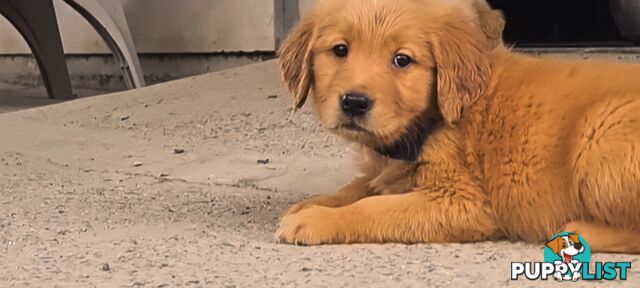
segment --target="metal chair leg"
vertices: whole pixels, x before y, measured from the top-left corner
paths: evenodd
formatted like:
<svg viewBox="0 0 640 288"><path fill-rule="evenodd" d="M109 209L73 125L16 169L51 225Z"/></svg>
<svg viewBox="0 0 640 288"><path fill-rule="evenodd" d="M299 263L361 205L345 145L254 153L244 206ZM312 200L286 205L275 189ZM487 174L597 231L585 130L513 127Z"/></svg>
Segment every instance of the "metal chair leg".
<svg viewBox="0 0 640 288"><path fill-rule="evenodd" d="M74 98L72 92L70 80L64 54L60 33L52 0L0 0L0 14L4 15L16 28L28 44L35 57L39 67L49 98L70 99Z"/></svg>
<svg viewBox="0 0 640 288"><path fill-rule="evenodd" d="M63 0L84 17L93 27L105 41L116 57L121 66L127 86L132 89L135 88L144 87L145 83L138 57L120 1L108 0Z"/></svg>

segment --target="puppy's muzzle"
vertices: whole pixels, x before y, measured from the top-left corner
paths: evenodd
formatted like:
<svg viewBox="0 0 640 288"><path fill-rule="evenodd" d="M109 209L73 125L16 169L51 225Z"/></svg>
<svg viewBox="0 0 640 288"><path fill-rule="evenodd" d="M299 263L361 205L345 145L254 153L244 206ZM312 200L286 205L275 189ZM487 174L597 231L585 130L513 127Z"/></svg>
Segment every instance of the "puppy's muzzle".
<svg viewBox="0 0 640 288"><path fill-rule="evenodd" d="M346 116L351 117L356 117L364 115L372 109L373 103L370 97L365 94L361 93L355 93L351 92L345 94L340 97L340 101L341 109Z"/></svg>

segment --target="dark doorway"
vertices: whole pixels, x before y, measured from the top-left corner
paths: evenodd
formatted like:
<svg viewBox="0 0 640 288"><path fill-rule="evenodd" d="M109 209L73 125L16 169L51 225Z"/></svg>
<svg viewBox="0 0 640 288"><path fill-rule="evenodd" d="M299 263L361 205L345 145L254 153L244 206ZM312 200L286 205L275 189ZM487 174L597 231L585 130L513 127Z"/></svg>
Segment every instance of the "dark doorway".
<svg viewBox="0 0 640 288"><path fill-rule="evenodd" d="M503 11L507 21L504 36L506 41L520 47L545 47L624 46L632 46L633 42L624 39L617 27L612 15L608 0L558 0L554 1L548 0L489 0L492 6Z"/></svg>

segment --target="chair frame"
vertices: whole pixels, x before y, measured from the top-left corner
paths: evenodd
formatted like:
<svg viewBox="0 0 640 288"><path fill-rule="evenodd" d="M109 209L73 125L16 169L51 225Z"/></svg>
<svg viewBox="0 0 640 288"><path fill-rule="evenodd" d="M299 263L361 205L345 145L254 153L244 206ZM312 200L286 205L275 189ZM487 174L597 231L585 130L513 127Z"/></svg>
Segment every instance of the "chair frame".
<svg viewBox="0 0 640 288"><path fill-rule="evenodd" d="M49 98L68 99L76 98L73 94L55 10L52 0L0 0L0 12L18 31L28 44L37 61ZM143 87L146 85L137 53L120 2L111 0L64 0L66 4L70 6L86 19L102 38L115 56L121 68L127 87L131 89Z"/></svg>

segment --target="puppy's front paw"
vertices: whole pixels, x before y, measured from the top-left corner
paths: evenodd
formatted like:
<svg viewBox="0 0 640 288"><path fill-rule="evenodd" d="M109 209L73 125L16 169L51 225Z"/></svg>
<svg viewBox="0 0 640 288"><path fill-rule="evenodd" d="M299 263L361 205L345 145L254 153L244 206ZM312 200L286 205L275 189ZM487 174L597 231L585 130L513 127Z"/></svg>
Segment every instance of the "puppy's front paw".
<svg viewBox="0 0 640 288"><path fill-rule="evenodd" d="M340 207L342 202L341 198L328 195L320 195L322 196L317 196L306 200L291 206L287 210L284 215L289 215L297 213L301 211L317 205L317 206L334 207Z"/></svg>
<svg viewBox="0 0 640 288"><path fill-rule="evenodd" d="M284 216L294 214L300 211L311 207L315 205L317 205L312 201L307 200L290 206L284 214Z"/></svg>
<svg viewBox="0 0 640 288"><path fill-rule="evenodd" d="M282 243L286 243L298 245L309 245L332 244L345 242L343 238L344 234L342 222L345 219L340 219L338 213L335 208L324 207L320 206L312 206L294 214L290 214L283 217L281 221L275 237L277 242Z"/></svg>

